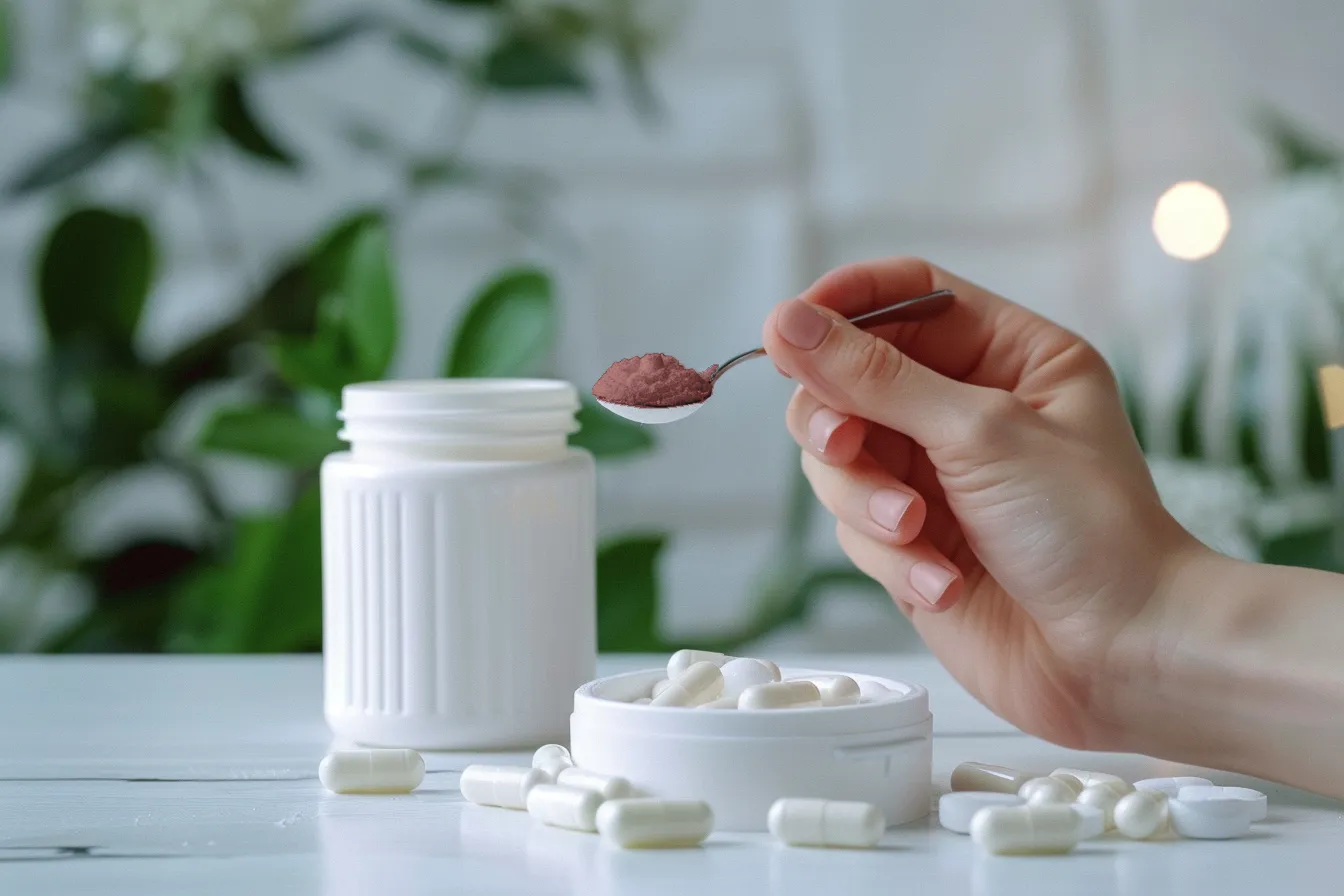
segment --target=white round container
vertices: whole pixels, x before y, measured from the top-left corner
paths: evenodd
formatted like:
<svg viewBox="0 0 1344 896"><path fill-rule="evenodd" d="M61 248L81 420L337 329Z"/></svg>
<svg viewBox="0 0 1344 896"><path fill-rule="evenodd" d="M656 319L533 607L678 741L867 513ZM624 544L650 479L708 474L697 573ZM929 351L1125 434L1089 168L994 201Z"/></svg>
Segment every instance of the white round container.
<svg viewBox="0 0 1344 896"><path fill-rule="evenodd" d="M352 448L326 458L321 473L323 516L325 715L334 732L359 743L427 749L491 748L532 745L563 738L574 689L595 673L595 478L591 455L567 445L567 435L576 430L577 391L558 381L468 379L357 384L343 390L342 435Z"/></svg>
<svg viewBox="0 0 1344 896"><path fill-rule="evenodd" d="M705 800L714 810L716 831L765 831L768 808L779 797L802 797L865 801L879 806L891 827L927 816L931 809L932 720L924 687L866 675L797 669L782 670L786 678L831 674L850 674L857 682L874 681L893 690L890 699L844 706L752 711L730 710L717 711L631 704L620 699L649 687L666 672L660 668L591 681L576 691L571 719L571 753L579 768L624 777L644 793L663 798Z"/></svg>

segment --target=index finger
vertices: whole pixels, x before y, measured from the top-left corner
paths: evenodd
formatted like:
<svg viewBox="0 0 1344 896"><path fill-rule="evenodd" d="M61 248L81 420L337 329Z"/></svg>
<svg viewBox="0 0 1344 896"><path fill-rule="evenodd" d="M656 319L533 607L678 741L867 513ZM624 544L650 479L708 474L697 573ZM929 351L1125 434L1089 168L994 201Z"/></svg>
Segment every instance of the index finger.
<svg viewBox="0 0 1344 896"><path fill-rule="evenodd" d="M835 269L819 279L800 296L804 301L823 306L850 317L939 289L949 289L955 293L958 301L946 312L931 320L887 325L871 330L918 362L946 376L980 385L1007 387L1021 368L1014 363L1011 370L993 370L1003 364L993 364L986 379L969 379L990 356L1012 354L1003 350L1026 330L1055 325L1028 310L918 258L900 257L853 264Z"/></svg>

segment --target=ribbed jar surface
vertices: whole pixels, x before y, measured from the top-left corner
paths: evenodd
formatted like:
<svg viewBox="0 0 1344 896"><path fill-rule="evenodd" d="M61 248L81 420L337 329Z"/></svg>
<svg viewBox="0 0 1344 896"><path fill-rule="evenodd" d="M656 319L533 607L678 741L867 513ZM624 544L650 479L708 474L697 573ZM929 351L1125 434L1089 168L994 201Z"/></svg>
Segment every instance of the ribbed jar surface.
<svg viewBox="0 0 1344 896"><path fill-rule="evenodd" d="M331 456L323 467L325 709L329 723L338 734L362 743L435 749L528 745L566 737L574 690L595 674L594 488L591 458L575 451L563 460L546 463L424 463L397 469L361 463L347 455Z"/></svg>

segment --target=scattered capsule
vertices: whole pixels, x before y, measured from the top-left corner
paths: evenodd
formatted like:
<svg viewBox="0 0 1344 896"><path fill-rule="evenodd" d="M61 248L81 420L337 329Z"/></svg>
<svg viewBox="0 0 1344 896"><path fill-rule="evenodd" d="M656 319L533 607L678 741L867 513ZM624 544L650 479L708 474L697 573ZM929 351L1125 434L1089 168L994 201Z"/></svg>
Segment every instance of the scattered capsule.
<svg viewBox="0 0 1344 896"><path fill-rule="evenodd" d="M423 758L417 751L408 749L362 749L331 752L321 762L318 769L319 781L330 791L343 794L374 794L409 793L419 786L425 776L425 764Z"/></svg>
<svg viewBox="0 0 1344 896"><path fill-rule="evenodd" d="M640 798L636 799L618 799L604 802L596 812L595 823L598 831L606 841L623 848L668 848L696 846L712 833L714 818L710 805L699 801L681 801Z"/></svg>
<svg viewBox="0 0 1344 896"><path fill-rule="evenodd" d="M719 668L733 658L724 654L710 651L683 649L674 653L669 659L667 666L667 679L674 680L692 666L701 662L709 662Z"/></svg>
<svg viewBox="0 0 1344 896"><path fill-rule="evenodd" d="M1071 785L1065 781L1054 777L1039 777L1030 780L1023 784L1019 791L1019 795L1024 799L1029 806L1038 806L1056 804L1068 804L1074 802L1077 794Z"/></svg>
<svg viewBox="0 0 1344 896"><path fill-rule="evenodd" d="M721 697L721 698L705 703L699 705L696 709L707 710L736 710L738 699L734 697Z"/></svg>
<svg viewBox="0 0 1344 896"><path fill-rule="evenodd" d="M651 698L647 697L642 697L634 700L632 704L641 705L649 705L651 702Z"/></svg>
<svg viewBox="0 0 1344 896"><path fill-rule="evenodd" d="M1106 832L1106 819L1103 811L1094 807L1079 803L1074 803L1069 807L1079 816L1078 840L1085 840L1100 836Z"/></svg>
<svg viewBox="0 0 1344 896"><path fill-rule="evenodd" d="M528 791L525 804L529 814L548 825L577 831L596 832L596 814L603 801L598 792L551 784L537 784Z"/></svg>
<svg viewBox="0 0 1344 896"><path fill-rule="evenodd" d="M738 710L754 710L787 709L821 706L821 696L818 688L813 682L805 680L790 680L754 686L744 691L738 701Z"/></svg>
<svg viewBox="0 0 1344 896"><path fill-rule="evenodd" d="M561 770L554 782L567 787L594 791L599 794L603 800L616 799L627 797L631 795L631 784L623 777L602 774L578 768L572 767Z"/></svg>
<svg viewBox="0 0 1344 896"><path fill-rule="evenodd" d="M1051 772L1051 776L1068 775L1078 779L1086 787L1098 784L1106 784L1116 791L1118 796L1123 796L1135 789L1133 785L1118 776L1106 773L1068 768L1059 768Z"/></svg>
<svg viewBox="0 0 1344 896"><path fill-rule="evenodd" d="M650 699L657 698L672 682L668 679L661 679L653 685L650 694Z"/></svg>
<svg viewBox="0 0 1344 896"><path fill-rule="evenodd" d="M886 828L886 819L878 807L865 802L785 798L776 801L771 807L767 816L768 829L775 838L791 846L870 848L880 840Z"/></svg>
<svg viewBox="0 0 1344 896"><path fill-rule="evenodd" d="M1023 801L1018 795L997 792L959 791L943 794L939 800L938 811L940 824L946 829L961 834L969 834L972 818L982 809L992 807L1013 807L1023 805Z"/></svg>
<svg viewBox="0 0 1344 896"><path fill-rule="evenodd" d="M1118 801L1113 811L1114 824L1121 834L1132 839L1147 839L1166 830L1169 822L1168 798L1165 792L1159 790L1137 789L1134 793L1127 794Z"/></svg>
<svg viewBox="0 0 1344 896"><path fill-rule="evenodd" d="M1076 798L1077 804L1094 808L1101 811L1105 830L1114 829L1114 810L1121 796L1109 783L1104 782L1088 785Z"/></svg>
<svg viewBox="0 0 1344 896"><path fill-rule="evenodd" d="M952 772L950 784L953 791L976 791L1018 794L1024 784L1034 778L1032 774L1007 767L975 762L967 762L959 764Z"/></svg>
<svg viewBox="0 0 1344 896"><path fill-rule="evenodd" d="M770 670L772 678L771 680L777 682L783 679L779 666L771 660L757 658L757 661L763 664Z"/></svg>
<svg viewBox="0 0 1344 896"><path fill-rule="evenodd" d="M725 663L720 670L723 677L723 689L721 699L730 699L735 702L744 690L752 686L769 683L776 681L777 667L773 670L760 660L749 658L736 658Z"/></svg>
<svg viewBox="0 0 1344 896"><path fill-rule="evenodd" d="M547 744L538 749L534 755L531 764L533 768L539 769L547 774L551 782L555 781L558 776L564 769L573 768L575 764L567 748L558 744Z"/></svg>
<svg viewBox="0 0 1344 896"><path fill-rule="evenodd" d="M652 706L694 706L714 700L719 696L723 685L723 680L719 667L708 661L701 661L691 666L672 680L670 685L650 701Z"/></svg>
<svg viewBox="0 0 1344 896"><path fill-rule="evenodd" d="M552 782L548 773L538 768L503 766L471 765L462 771L459 782L459 789L466 800L478 805L515 809L525 809L530 791L537 787Z"/></svg>
<svg viewBox="0 0 1344 896"><path fill-rule="evenodd" d="M1170 797L1174 797L1178 795L1180 788L1188 786L1211 786L1212 782L1206 778L1190 776L1179 776L1175 777L1154 778L1137 781L1132 785L1138 790L1159 791Z"/></svg>
<svg viewBox="0 0 1344 896"><path fill-rule="evenodd" d="M972 818L970 834L973 841L984 850L996 855L1029 854L1052 854L1069 852L1077 845L1082 820L1070 805L1029 805L1015 808L984 808Z"/></svg>
<svg viewBox="0 0 1344 896"><path fill-rule="evenodd" d="M834 706L858 704L860 697L859 685L850 676L838 675L813 678L813 683L817 685L823 706Z"/></svg>

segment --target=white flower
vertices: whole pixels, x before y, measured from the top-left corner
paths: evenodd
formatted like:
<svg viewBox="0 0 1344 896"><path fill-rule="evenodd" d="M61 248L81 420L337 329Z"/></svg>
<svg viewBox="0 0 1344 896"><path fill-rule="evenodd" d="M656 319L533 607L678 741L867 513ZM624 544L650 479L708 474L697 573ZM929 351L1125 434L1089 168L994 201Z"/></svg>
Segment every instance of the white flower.
<svg viewBox="0 0 1344 896"><path fill-rule="evenodd" d="M180 74L207 72L228 63L261 54L289 37L299 0L83 0L83 51L88 68L100 74L126 67L134 77L146 81L163 81Z"/></svg>
<svg viewBox="0 0 1344 896"><path fill-rule="evenodd" d="M1252 532L1253 518L1262 495L1261 489L1244 469L1155 457L1149 457L1149 466L1163 504L1178 522L1203 543L1229 556L1245 560L1257 560L1259 552Z"/></svg>

